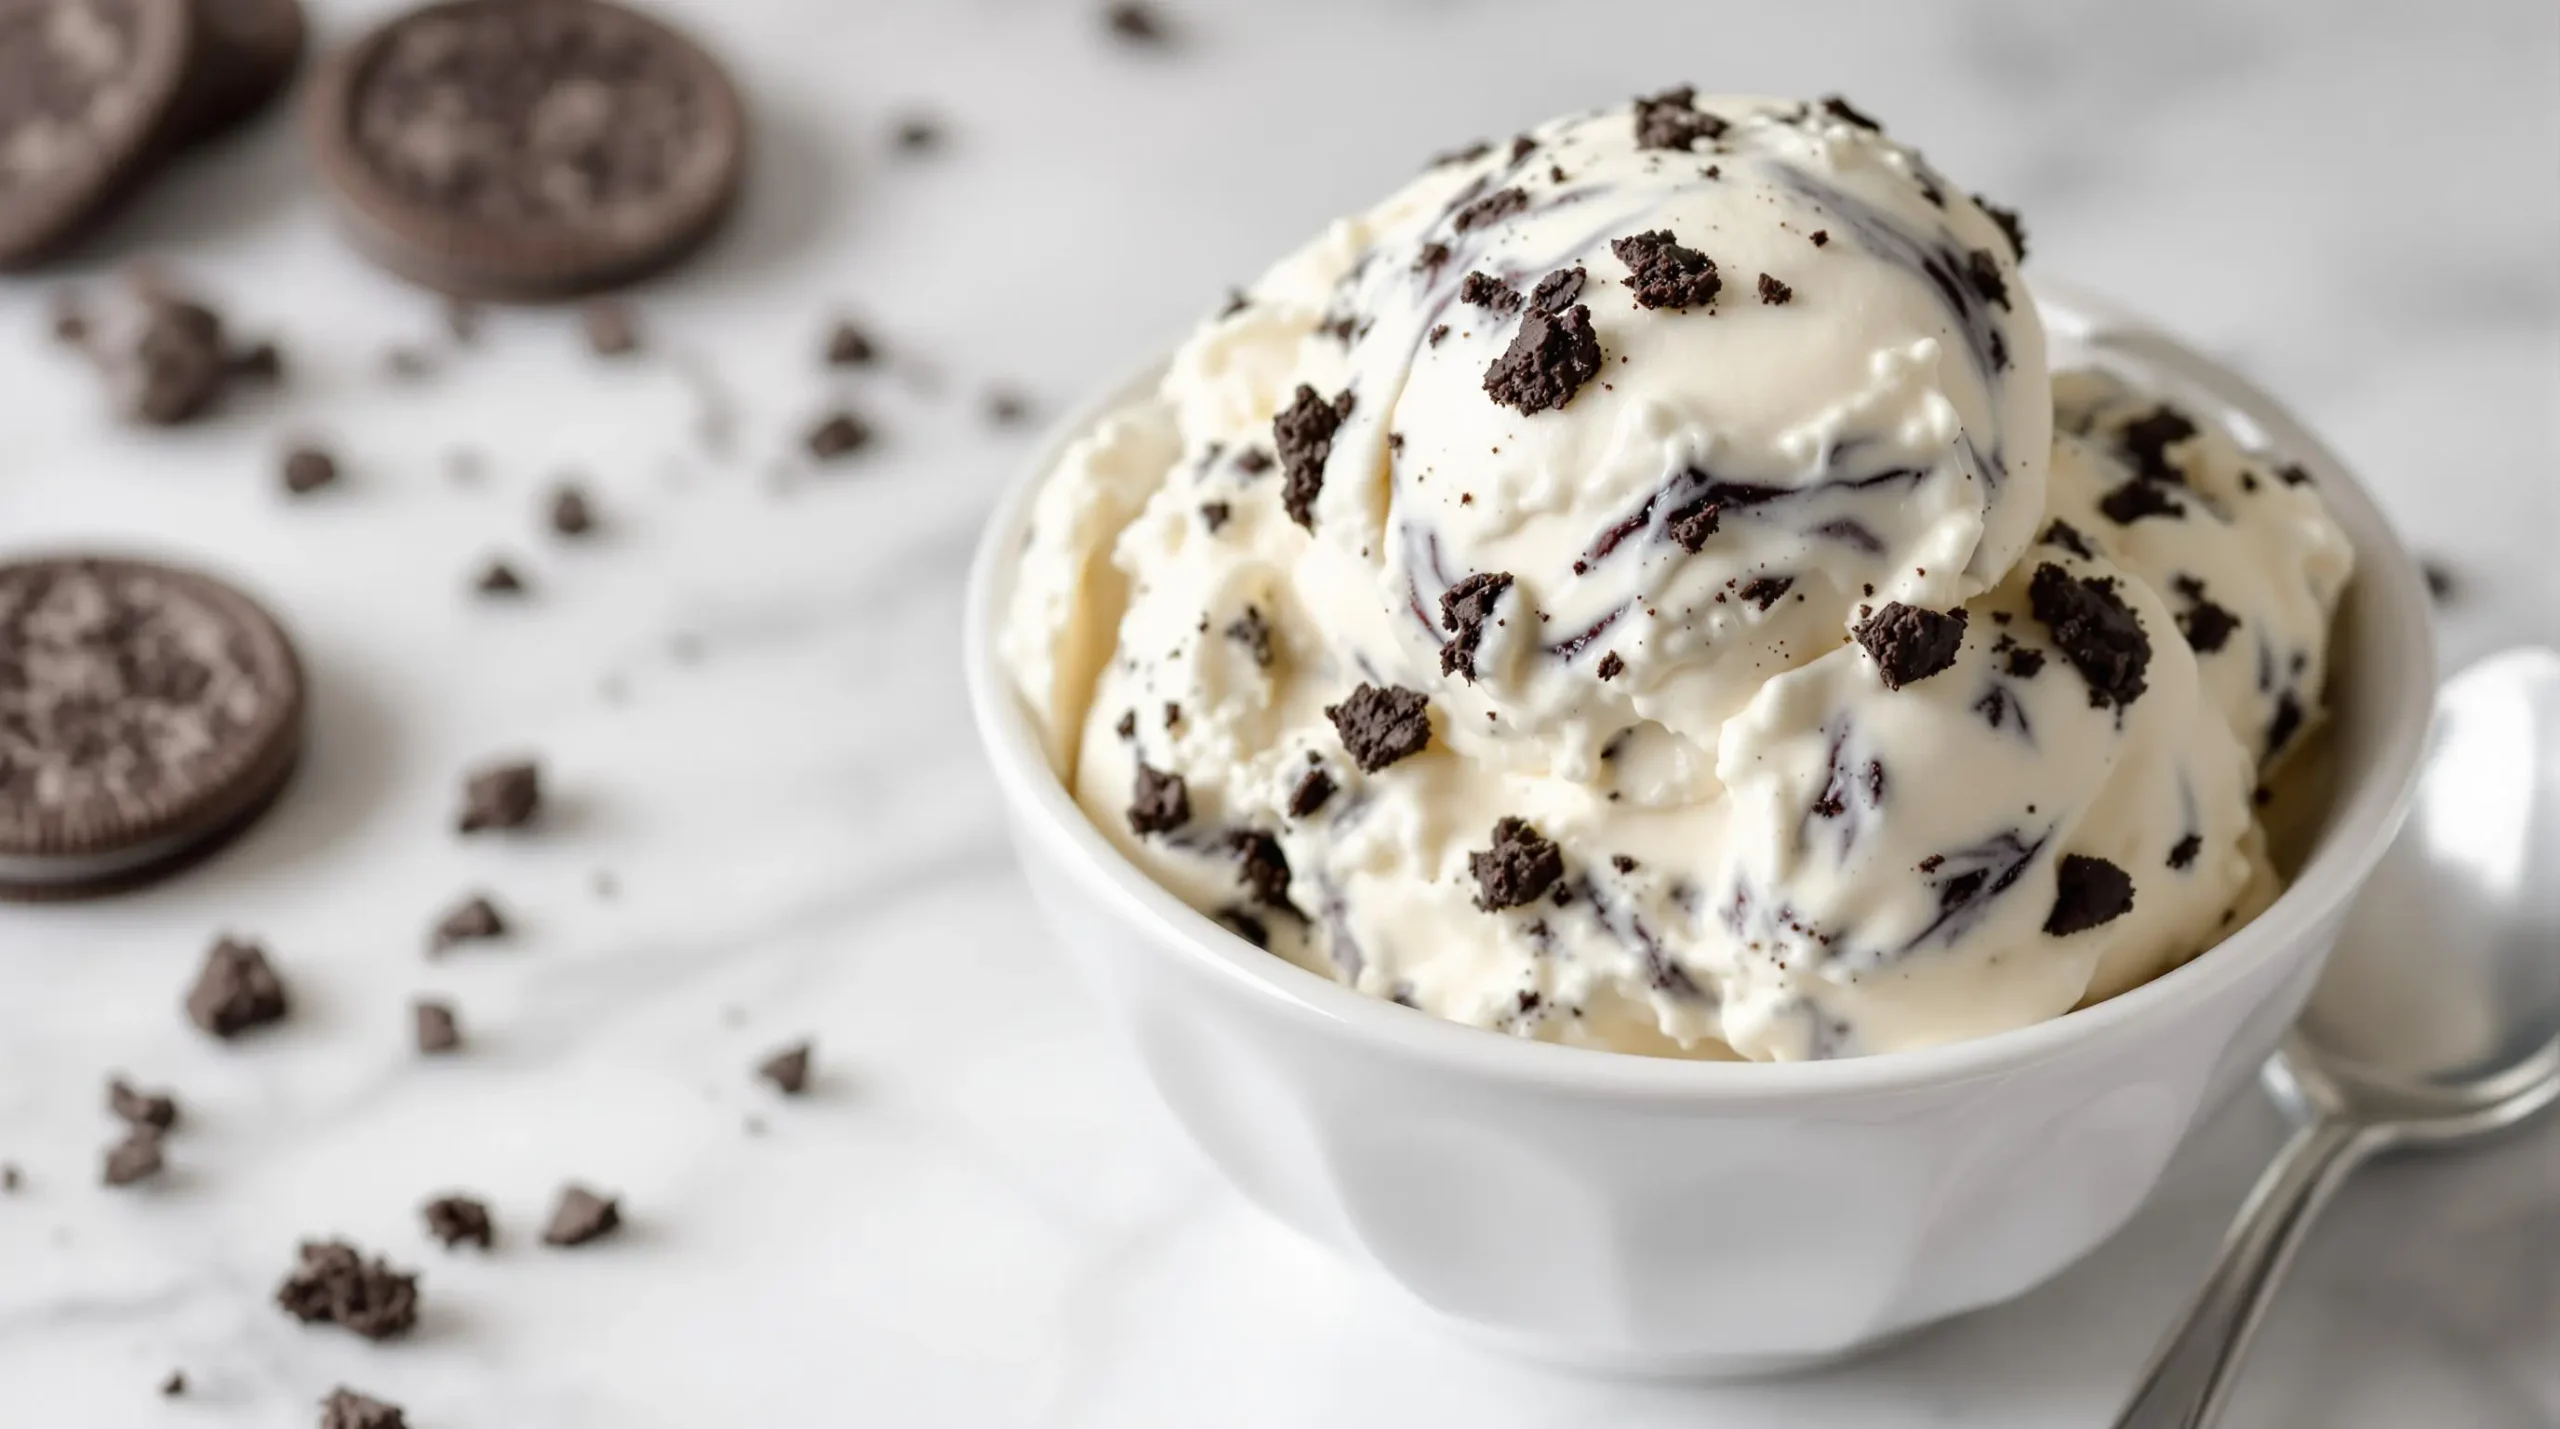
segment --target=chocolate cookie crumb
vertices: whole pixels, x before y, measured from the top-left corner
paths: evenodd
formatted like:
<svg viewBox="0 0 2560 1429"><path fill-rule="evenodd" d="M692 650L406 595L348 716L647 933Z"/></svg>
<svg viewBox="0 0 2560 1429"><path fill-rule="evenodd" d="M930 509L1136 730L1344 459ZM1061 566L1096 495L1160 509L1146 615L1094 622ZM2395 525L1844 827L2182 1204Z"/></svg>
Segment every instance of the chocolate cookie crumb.
<svg viewBox="0 0 2560 1429"><path fill-rule="evenodd" d="M1273 659L1273 632L1256 607L1248 605L1242 614L1224 629L1225 638L1241 644L1258 667L1269 668Z"/></svg>
<svg viewBox="0 0 2560 1429"><path fill-rule="evenodd" d="M1884 132L1880 123L1856 109L1842 95L1834 94L1821 99L1820 106L1823 112L1835 118L1859 128L1878 133Z"/></svg>
<svg viewBox="0 0 2560 1429"><path fill-rule="evenodd" d="M839 320L831 327L825 348L825 361L828 366L841 368L870 365L878 359L878 350L866 331L850 320Z"/></svg>
<svg viewBox="0 0 2560 1429"><path fill-rule="evenodd" d="M1431 735L1428 699L1422 693L1401 687L1380 687L1363 682L1340 704L1326 707L1326 714L1348 752L1363 771L1374 773L1421 751L1428 745Z"/></svg>
<svg viewBox="0 0 2560 1429"><path fill-rule="evenodd" d="M1488 912L1530 904L1553 888L1563 876L1564 866L1560 848L1522 818L1506 815L1494 825L1491 848L1469 854L1469 869L1478 886L1475 902L1479 909Z"/></svg>
<svg viewBox="0 0 2560 1429"><path fill-rule="evenodd" d="M1623 284L1633 291L1635 303L1644 308L1681 310L1710 304L1721 289L1721 279L1714 261L1699 251L1680 245L1669 229L1640 233L1611 241L1611 251L1631 272Z"/></svg>
<svg viewBox="0 0 2560 1429"><path fill-rule="evenodd" d="M1451 330L1448 324L1435 324L1427 333L1426 340L1428 345L1435 348L1445 339Z"/></svg>
<svg viewBox="0 0 2560 1429"><path fill-rule="evenodd" d="M2194 605L2177 616L2177 622L2191 649L2200 654L2216 653L2225 647L2231 633L2242 623L2235 614L2217 603L2199 597Z"/></svg>
<svg viewBox="0 0 2560 1429"><path fill-rule="evenodd" d="M231 354L226 360L227 375L234 381L270 386L281 382L284 376L285 362L279 345L271 340L262 340L247 348Z"/></svg>
<svg viewBox="0 0 2560 1429"><path fill-rule="evenodd" d="M1292 872L1284 851L1273 834L1256 830L1244 830L1230 835L1229 846L1239 859L1238 881L1252 894L1254 902L1265 907L1295 913L1296 909L1288 896Z"/></svg>
<svg viewBox="0 0 2560 1429"><path fill-rule="evenodd" d="M493 1247L494 1226L490 1211L482 1201L466 1195L452 1194L429 1201L422 1208L422 1216L429 1234L449 1250L467 1242L484 1251Z"/></svg>
<svg viewBox="0 0 2560 1429"><path fill-rule="evenodd" d="M1258 447L1246 447L1234 458L1234 465L1239 472L1248 477L1257 476L1270 469L1274 462L1272 455Z"/></svg>
<svg viewBox="0 0 2560 1429"><path fill-rule="evenodd" d="M2016 645L2006 652L2006 673L2016 679L2030 679L2038 675L2048 659L2043 651Z"/></svg>
<svg viewBox="0 0 2560 1429"><path fill-rule="evenodd" d="M1212 915L1214 920L1234 934L1258 949L1269 950L1269 935L1267 924L1242 908L1230 906L1219 910Z"/></svg>
<svg viewBox="0 0 2560 1429"><path fill-rule="evenodd" d="M531 761L513 761L486 767L466 777L463 806L457 818L457 831L465 835L490 830L516 830L531 824L541 808L540 768Z"/></svg>
<svg viewBox="0 0 2560 1429"><path fill-rule="evenodd" d="M779 1050L762 1060L756 1067L756 1075L771 1084L784 1095L797 1096L806 1092L810 1079L813 1056L813 1042L802 1040Z"/></svg>
<svg viewBox="0 0 2560 1429"><path fill-rule="evenodd" d="M111 1113L129 1125L163 1132L172 1129L178 1120L178 1107L173 1097L165 1093L143 1093L120 1077L110 1079L108 1091L108 1107Z"/></svg>
<svg viewBox="0 0 2560 1429"><path fill-rule="evenodd" d="M2157 516L2184 519L2184 505L2168 494L2169 483L2137 476L2113 488L2099 503L2100 512L2117 525L2130 525L2140 520Z"/></svg>
<svg viewBox="0 0 2560 1429"><path fill-rule="evenodd" d="M1291 818L1303 819L1317 813L1336 791L1336 783L1325 769L1319 767L1308 770L1292 791L1286 807Z"/></svg>
<svg viewBox="0 0 2560 1429"><path fill-rule="evenodd" d="M1692 555L1702 550L1705 542L1720 529L1720 504L1713 502L1703 502L1674 514L1667 529L1673 540Z"/></svg>
<svg viewBox="0 0 2560 1429"><path fill-rule="evenodd" d="M1972 249L1966 255L1966 277L1971 287L1983 299L2004 310L2010 308L2010 300L2005 280L1995 256L1988 249Z"/></svg>
<svg viewBox="0 0 2560 1429"><path fill-rule="evenodd" d="M1809 235L1809 241L1816 247L1826 247L1830 239L1827 230L1817 230Z"/></svg>
<svg viewBox="0 0 2560 1429"><path fill-rule="evenodd" d="M984 405L986 418L990 424L999 428L1012 428L1020 425L1028 419L1032 411L1031 400L1014 390L999 388L987 394Z"/></svg>
<svg viewBox="0 0 2560 1429"><path fill-rule="evenodd" d="M1440 662L1443 675L1456 674L1473 684L1477 677L1475 661L1487 625L1504 593L1511 589L1515 578L1507 572L1481 572L1468 575L1445 591L1440 602L1440 627L1453 635L1440 649Z"/></svg>
<svg viewBox="0 0 2560 1429"><path fill-rule="evenodd" d="M1314 504L1321 490L1333 440L1354 406L1354 396L1346 389L1328 403L1310 386L1300 383L1290 406L1276 415L1273 421L1274 447L1284 468L1283 506L1293 521L1311 532Z"/></svg>
<svg viewBox="0 0 2560 1429"><path fill-rule="evenodd" d="M2191 866L2201 852L2202 842L2200 835L2189 832L2174 845L2167 858L2167 866L2173 870L2184 870Z"/></svg>
<svg viewBox="0 0 2560 1429"><path fill-rule="evenodd" d="M1617 652L1612 651L1605 654L1598 663L1595 673L1598 679L1605 682L1614 679L1624 671L1624 661Z"/></svg>
<svg viewBox="0 0 2560 1429"><path fill-rule="evenodd" d="M1764 305L1785 305L1791 301L1794 292L1790 286L1767 272L1763 272L1758 275L1757 286L1759 298Z"/></svg>
<svg viewBox="0 0 2560 1429"><path fill-rule="evenodd" d="M1450 247L1444 243L1435 241L1426 243L1419 249L1411 266L1411 271L1423 273L1435 273L1448 262L1453 255Z"/></svg>
<svg viewBox="0 0 2560 1429"><path fill-rule="evenodd" d="M1198 511L1206 530L1213 535L1219 532L1232 517L1232 509L1230 503L1223 501L1212 501L1200 504Z"/></svg>
<svg viewBox="0 0 2560 1429"><path fill-rule="evenodd" d="M565 484L555 489L549 502L548 519L551 529L558 535L574 538L589 534L595 529L596 519L590 500L580 487Z"/></svg>
<svg viewBox="0 0 2560 1429"><path fill-rule="evenodd" d="M492 901L484 896L473 896L444 915L436 924L431 935L430 951L441 952L461 942L495 939L504 936L506 927L503 917Z"/></svg>
<svg viewBox="0 0 2560 1429"><path fill-rule="evenodd" d="M583 330L591 351L599 357L615 357L628 355L639 350L641 343L635 316L625 304L609 300L597 300L584 305L581 316Z"/></svg>
<svg viewBox="0 0 2560 1429"><path fill-rule="evenodd" d="M109 1187L123 1187L159 1175L165 1165L161 1149L161 1132L145 1124L130 1127L125 1138L107 1151L102 1165L102 1183Z"/></svg>
<svg viewBox="0 0 2560 1429"><path fill-rule="evenodd" d="M1698 139L1715 139L1723 134L1728 126L1721 117L1696 110L1694 86L1680 86L1653 96L1637 98L1633 103L1633 119L1638 148L1689 151Z"/></svg>
<svg viewBox="0 0 2560 1429"><path fill-rule="evenodd" d="M2183 473L2169 460L2168 449L2196 435L2198 430L2194 422L2178 411L2164 404L2148 414L2125 425L2118 437L2119 446L2133 461L2138 475L2153 481L2183 483Z"/></svg>
<svg viewBox="0 0 2560 1429"><path fill-rule="evenodd" d="M502 558L493 558L488 561L474 581L474 590L481 595L511 597L526 594L529 586L509 562Z"/></svg>
<svg viewBox="0 0 2560 1429"><path fill-rule="evenodd" d="M1498 222L1524 210L1529 205L1525 192L1517 187L1506 187L1474 200L1457 211L1451 221L1455 231L1463 233Z"/></svg>
<svg viewBox="0 0 2560 1429"><path fill-rule="evenodd" d="M1603 357L1587 306L1576 305L1555 314L1534 308L1525 313L1511 345L1486 371L1482 387L1496 403L1529 415L1568 404L1574 394L1601 371Z"/></svg>
<svg viewBox="0 0 2560 1429"><path fill-rule="evenodd" d="M1524 304L1521 295L1506 284L1479 271L1470 271L1462 280L1459 297L1462 303L1486 308L1499 313L1509 313L1517 310Z"/></svg>
<svg viewBox="0 0 2560 1429"><path fill-rule="evenodd" d="M160 1384L158 1392L164 1397L173 1398L183 1396L187 1390L187 1381L183 1371L172 1370Z"/></svg>
<svg viewBox="0 0 2560 1429"><path fill-rule="evenodd" d="M426 1055L442 1054L457 1050L461 1045L462 1039L456 1014L450 1004L432 1000L419 1000L413 1006L415 1044L419 1053Z"/></svg>
<svg viewBox="0 0 2560 1429"><path fill-rule="evenodd" d="M2103 577L2074 578L2056 564L2044 563L2030 581L2030 606L2036 618L2047 626L2058 649L2088 683L2091 706L2128 706L2144 692L2151 646L2137 616L2116 592L2114 579Z"/></svg>
<svg viewBox="0 0 2560 1429"><path fill-rule="evenodd" d="M367 1396L341 1386L332 1392L322 1404L323 1414L320 1429L408 1429L403 1411L397 1406Z"/></svg>
<svg viewBox="0 0 2560 1429"><path fill-rule="evenodd" d="M2286 486L2300 486L2312 483L2312 478L2306 467L2298 463L2289 463L2277 469L2277 475Z"/></svg>
<svg viewBox="0 0 2560 1429"><path fill-rule="evenodd" d="M1573 304L1580 295L1586 282L1586 272L1581 266L1550 272L1536 284L1529 298L1530 307L1551 313L1560 312Z"/></svg>
<svg viewBox="0 0 2560 1429"><path fill-rule="evenodd" d="M1760 576L1742 585L1736 593L1739 599L1750 602L1761 611L1767 611L1792 588L1794 578L1787 576Z"/></svg>
<svg viewBox="0 0 2560 1429"><path fill-rule="evenodd" d="M2452 568L2437 559L2425 559L2420 562L2421 572L2431 598L2440 603L2450 603L2459 593L2460 583Z"/></svg>
<svg viewBox="0 0 2560 1429"><path fill-rule="evenodd" d="M2305 715L2302 705L2293 691L2287 690L2279 696L2271 719L2266 738L2264 761L2271 761L2285 748L2304 723Z"/></svg>
<svg viewBox="0 0 2560 1429"><path fill-rule="evenodd" d="M541 1237L544 1244L561 1248L581 1246L613 1233L620 1227L618 1200L604 1197L574 1183L563 1187Z"/></svg>
<svg viewBox="0 0 2560 1429"><path fill-rule="evenodd" d="M1141 761L1137 764L1132 800L1126 814L1132 831L1140 836L1169 832L1187 823L1191 813L1187 793L1187 785L1181 776L1163 772Z"/></svg>
<svg viewBox="0 0 2560 1429"><path fill-rule="evenodd" d="M281 484L290 495L304 495L335 483L340 475L338 464L330 453L316 447L300 446L290 450L285 454L280 467Z"/></svg>
<svg viewBox="0 0 2560 1429"><path fill-rule="evenodd" d="M2069 853L2062 858L2058 871L2056 899L2042 930L2051 936L2062 937L2100 926L2131 910L2135 889L2128 873L2105 859Z"/></svg>
<svg viewBox="0 0 2560 1429"><path fill-rule="evenodd" d="M303 1242L299 1249L299 1264L280 1286L274 1298L280 1307L302 1323L333 1323L372 1341L402 1336L415 1326L417 1299L416 1275L394 1270L379 1258L367 1260L357 1248L341 1240L321 1243Z"/></svg>
<svg viewBox="0 0 2560 1429"><path fill-rule="evenodd" d="M850 412L840 409L825 416L808 431L804 438L804 448L812 459L822 462L832 462L860 451L870 444L873 434L868 425Z"/></svg>
<svg viewBox="0 0 2560 1429"><path fill-rule="evenodd" d="M946 130L939 120L930 115L912 114L899 120L893 130L893 143L899 151L912 155L925 155L939 150L947 139Z"/></svg>
<svg viewBox="0 0 2560 1429"><path fill-rule="evenodd" d="M1950 668L1956 661L1969 618L1962 608L1944 613L1935 612L1891 601L1857 630L1857 642L1875 662L1886 689L1897 690Z"/></svg>
<svg viewBox="0 0 2560 1429"><path fill-rule="evenodd" d="M1134 709L1124 712L1114 726L1116 734L1123 740L1134 739L1136 732L1136 717Z"/></svg>
<svg viewBox="0 0 2560 1429"><path fill-rule="evenodd" d="M1982 195L1976 193L1973 198L1976 204L2004 234L2012 249L2013 261L2022 264L2027 256L2027 244L2023 226L2016 211L1996 204Z"/></svg>
<svg viewBox="0 0 2560 1429"><path fill-rule="evenodd" d="M190 1019L201 1029L225 1041L247 1030L282 1020L289 1007L284 986L260 947L225 937L213 945L184 1004Z"/></svg>
<svg viewBox="0 0 2560 1429"><path fill-rule="evenodd" d="M2042 543L2058 546L2083 560L2095 560L2095 553L2083 535L2077 529L2066 522L2058 519L2050 523L2040 539Z"/></svg>
<svg viewBox="0 0 2560 1429"><path fill-rule="evenodd" d="M1610 862L1613 868L1620 874L1631 874L1640 866L1637 860L1630 856L1622 854L1612 855Z"/></svg>
<svg viewBox="0 0 2560 1429"><path fill-rule="evenodd" d="M23 1185L23 1174L14 1163L0 1163L0 1193L13 1194Z"/></svg>
<svg viewBox="0 0 2560 1429"><path fill-rule="evenodd" d="M1106 7L1104 17L1107 30L1115 38L1134 47L1161 47L1170 43L1171 33L1167 21L1156 6L1139 0L1121 0Z"/></svg>

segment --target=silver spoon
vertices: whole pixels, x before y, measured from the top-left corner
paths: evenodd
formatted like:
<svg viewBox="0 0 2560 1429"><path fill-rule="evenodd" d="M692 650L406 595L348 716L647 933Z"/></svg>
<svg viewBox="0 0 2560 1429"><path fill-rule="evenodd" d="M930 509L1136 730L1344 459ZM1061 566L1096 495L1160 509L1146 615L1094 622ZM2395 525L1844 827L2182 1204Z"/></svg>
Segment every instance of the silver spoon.
<svg viewBox="0 0 2560 1429"><path fill-rule="evenodd" d="M2522 648L2483 660L2444 687L2410 820L2352 909L2344 935L2301 1020L2263 1071L2265 1088L2299 1127L2247 1198L2197 1299L2159 1349L2115 1429L2206 1429L2221 1416L2248 1344L2319 1210L2353 1170L2381 1151L2451 1147L2515 1126L2560 1099L2560 778L2560 654Z"/></svg>

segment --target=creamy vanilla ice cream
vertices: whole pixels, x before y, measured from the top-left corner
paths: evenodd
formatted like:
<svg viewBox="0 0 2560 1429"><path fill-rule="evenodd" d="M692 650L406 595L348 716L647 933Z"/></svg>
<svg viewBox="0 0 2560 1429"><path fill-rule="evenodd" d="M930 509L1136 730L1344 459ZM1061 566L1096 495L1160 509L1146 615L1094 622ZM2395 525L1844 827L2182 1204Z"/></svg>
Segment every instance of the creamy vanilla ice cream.
<svg viewBox="0 0 2560 1429"><path fill-rule="evenodd" d="M1097 826L1153 877L1244 939L1376 996L1514 1035L1659 1055L1803 1060L1919 1047L2029 1024L2141 982L2209 945L2274 891L2251 804L2263 773L2318 720L2326 633L2351 552L2301 473L2254 460L2221 431L2102 375L2050 376L2014 216L1967 196L1848 103L1697 97L1681 89L1445 158L1369 213L1338 222L1202 325L1154 391L1080 434L1038 495L1003 648L1060 774Z"/></svg>

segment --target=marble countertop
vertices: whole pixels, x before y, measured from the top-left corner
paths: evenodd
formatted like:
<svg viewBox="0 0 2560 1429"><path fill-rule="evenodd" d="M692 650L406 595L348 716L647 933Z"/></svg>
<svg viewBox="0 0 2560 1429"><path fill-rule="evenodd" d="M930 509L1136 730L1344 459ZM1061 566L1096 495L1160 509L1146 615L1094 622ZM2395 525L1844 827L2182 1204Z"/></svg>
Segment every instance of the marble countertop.
<svg viewBox="0 0 2560 1429"><path fill-rule="evenodd" d="M1229 3L1174 0L1182 44L1161 57L1116 50L1085 3L696 0L680 9L744 76L759 124L758 170L742 221L701 261L638 297L649 353L600 365L564 313L495 313L481 345L408 382L383 373L388 348L439 343L438 307L367 268L335 237L288 129L274 124L169 178L70 277L156 251L289 351L291 385L206 427L144 436L111 424L90 375L41 339L49 281L0 284L0 552L79 542L177 553L237 575L281 610L305 646L317 699L307 764L286 803L222 858L153 891L92 905L0 908L0 1152L26 1179L0 1206L0 1425L295 1425L342 1381L405 1404L419 1429L828 1424L1038 1426L2074 1425L2104 1422L2282 1128L2253 1097L2204 1131L2146 1213L2093 1260L2025 1299L1800 1381L1719 1387L1603 1382L1486 1357L1251 1211L1180 1141L1043 940L967 731L954 647L962 566L978 520L1031 443L982 420L985 393L1012 385L1050 412L1143 355L1282 247L1459 140L1666 83L1854 96L1954 175L2024 210L2036 260L2153 311L2298 404L2462 583L2443 615L2450 662L2560 628L2560 29L2536 0L2461 6L2164 4ZM2231 1422L2245 1426L2560 1425L2560 1124L2455 1162L2385 1165L2348 1190L2276 1311ZM387 1347L293 1324L267 1304L300 1236L341 1232L427 1274L419 1333ZM211 936L226 928L266 941L298 1003L275 1035L219 1046L184 1025L177 1002ZM96 1186L109 1071L178 1090L187 1117L159 1183L119 1193ZM558 801L538 836L492 846L447 831L462 768L515 750L540 754ZM564 1253L534 1243L553 1190L573 1177L625 1198L619 1241ZM448 1255L425 1240L416 1205L458 1186L497 1206L497 1252ZM428 961L428 922L483 887L522 925L510 942ZM880 428L876 450L820 472L796 457L796 434L840 398ZM342 453L343 487L290 502L273 479L277 449L307 433ZM407 1004L432 991L460 1004L470 1049L431 1064L408 1050ZM542 494L573 470L596 492L604 533L573 549L542 531ZM837 311L862 316L892 355L879 373L827 374L815 347ZM786 1103L749 1076L762 1053L805 1034L820 1047L812 1095ZM468 597L472 569L494 552L518 560L534 591L513 606ZM913 109L949 120L943 154L901 159L888 134ZM382 4L346 3L319 18L342 41Z"/></svg>

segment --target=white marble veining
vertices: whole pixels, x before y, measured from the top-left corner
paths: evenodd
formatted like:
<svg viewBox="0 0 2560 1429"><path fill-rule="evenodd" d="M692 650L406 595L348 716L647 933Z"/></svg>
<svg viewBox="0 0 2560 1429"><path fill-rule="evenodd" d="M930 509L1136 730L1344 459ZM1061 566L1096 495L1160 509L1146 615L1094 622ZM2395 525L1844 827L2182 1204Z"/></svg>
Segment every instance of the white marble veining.
<svg viewBox="0 0 2560 1429"><path fill-rule="evenodd" d="M0 1153L27 1181L0 1205L0 1426L299 1425L340 1381L407 1404L419 1429L829 1424L1038 1426L2065 1425L2104 1422L2281 1127L2254 1099L2218 1120L2136 1223L2092 1260L2029 1297L1812 1379L1719 1388L1597 1381L1488 1358L1258 1217L1177 1140L1038 933L965 726L953 645L966 542L1027 444L978 420L984 387L1016 382L1051 410L1135 360L1278 249L1455 141L1662 83L1852 95L1959 177L2025 212L2037 269L2081 276L2235 358L2320 427L2465 585L2444 619L2451 662L2560 627L2560 28L2538 0L2460 5L1485 3L1176 4L1178 55L1118 52L1082 3L696 0L685 16L738 66L762 126L744 221L711 255L642 297L652 355L599 367L562 314L496 314L483 347L406 386L379 373L387 345L433 340L438 314L338 243L286 129L274 124L165 183L94 255L162 251L290 353L292 386L207 428L140 436L108 422L89 374L40 339L48 282L0 284L0 553L78 542L176 552L235 573L278 607L304 643L318 698L310 758L286 804L222 859L153 892L96 905L0 909ZM2560 1425L2560 1124L2454 1162L2384 1166L2346 1193L2277 1311L2232 1422L2244 1426ZM266 1303L299 1234L340 1231L427 1273L419 1334L383 1347L293 1324ZM176 1001L212 933L227 927L267 941L299 1003L276 1035L218 1046L183 1024ZM460 767L515 749L542 754L557 816L524 841L466 844L447 832ZM169 1176L127 1193L95 1186L111 1068L182 1096ZM533 1243L552 1189L571 1175L625 1196L622 1239L567 1253ZM792 457L793 436L839 388L885 432L878 451L819 475ZM488 1194L502 1217L498 1252L449 1256L425 1241L414 1207L449 1186ZM481 886L518 918L520 937L427 962L431 916ZM303 431L335 442L351 470L343 489L289 503L272 480L274 450ZM830 378L814 349L838 305L869 318L895 355L887 372ZM432 989L459 1001L470 1049L426 1065L407 1051L407 1000ZM542 532L539 499L572 468L598 493L606 533L574 548ZM815 1094L787 1104L747 1076L758 1055L802 1033L820 1041ZM468 599L471 567L504 550L536 586L519 608ZM886 130L911 105L949 117L945 155L901 160ZM712 373L737 410L735 451L704 449L693 373ZM381 3L321 15L341 40ZM176 1405L154 1392L172 1366L193 1386Z"/></svg>

